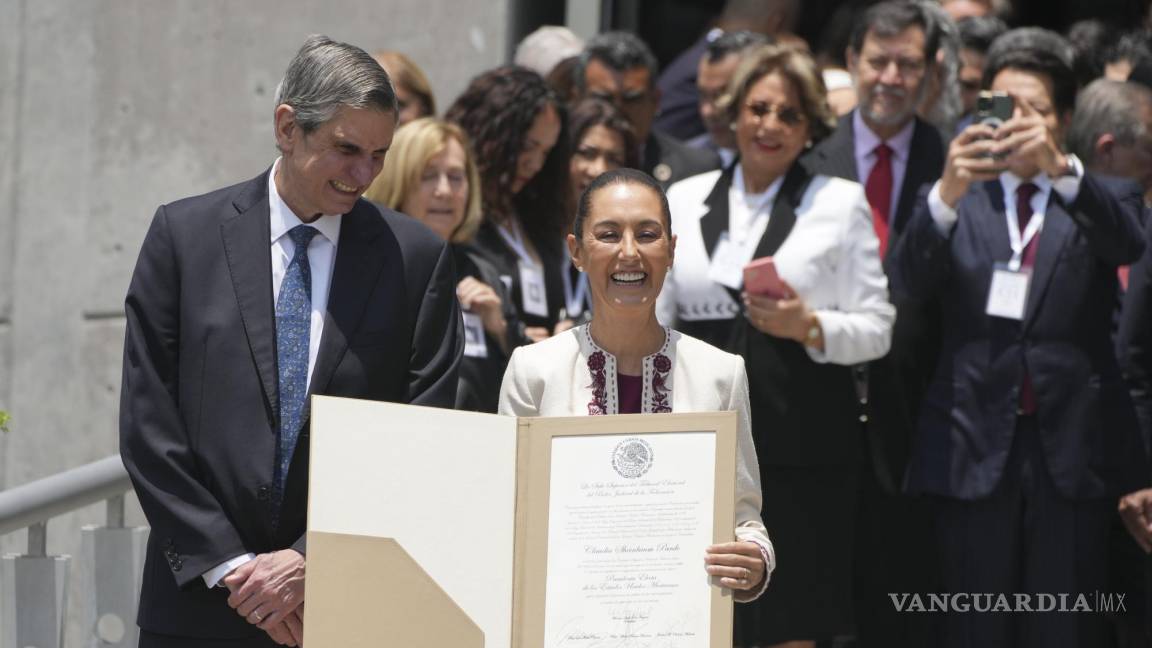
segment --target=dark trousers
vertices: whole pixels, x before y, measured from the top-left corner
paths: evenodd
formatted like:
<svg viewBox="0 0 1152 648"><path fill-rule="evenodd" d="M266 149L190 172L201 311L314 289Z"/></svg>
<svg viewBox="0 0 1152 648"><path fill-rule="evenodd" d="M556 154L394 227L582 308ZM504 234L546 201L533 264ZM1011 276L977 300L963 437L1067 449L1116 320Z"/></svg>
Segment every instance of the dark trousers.
<svg viewBox="0 0 1152 648"><path fill-rule="evenodd" d="M853 593L857 648L921 648L939 645L939 615L900 612L893 604L889 594L897 593L926 595L941 591L930 501L905 494L890 494L882 489L870 464L861 469L860 497L855 547Z"/></svg>
<svg viewBox="0 0 1152 648"><path fill-rule="evenodd" d="M1125 594L1124 608L1116 610L1111 616L1115 638L1114 647L1119 648L1149 648L1152 644L1152 633L1150 627L1152 599L1147 595L1151 590L1148 583L1152 577L1152 558L1145 554L1130 535L1117 514L1114 518L1111 531L1109 592Z"/></svg>
<svg viewBox="0 0 1152 648"><path fill-rule="evenodd" d="M249 638L239 639L214 639L177 637L153 633L141 630L138 644L139 648L273 648L279 646L266 633L262 632Z"/></svg>
<svg viewBox="0 0 1152 648"><path fill-rule="evenodd" d="M1072 501L1058 493L1048 471L1034 417L1019 417L1012 451L1000 484L990 497L974 501L940 499L937 522L944 588L949 593L1007 595L1010 604L1015 604L1014 593L1067 595L1070 609L1081 592L1093 603L1096 592L1106 591L1109 518L1116 513L1113 500ZM1105 616L1096 612L950 612L945 616L942 646L973 648L1095 648L1104 644L1106 633Z"/></svg>

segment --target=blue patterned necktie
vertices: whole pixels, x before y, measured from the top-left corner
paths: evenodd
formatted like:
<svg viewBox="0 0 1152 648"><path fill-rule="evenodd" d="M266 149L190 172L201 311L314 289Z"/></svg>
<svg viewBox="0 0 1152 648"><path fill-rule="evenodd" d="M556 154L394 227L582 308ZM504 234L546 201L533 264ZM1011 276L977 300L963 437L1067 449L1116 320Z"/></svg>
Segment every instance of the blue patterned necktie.
<svg viewBox="0 0 1152 648"><path fill-rule="evenodd" d="M280 420L275 471L274 502L277 511L282 500L284 485L302 423L307 398L311 313L311 271L307 253L310 242L319 230L307 225L299 225L287 232L295 246L293 257L287 267L276 304L276 326Z"/></svg>

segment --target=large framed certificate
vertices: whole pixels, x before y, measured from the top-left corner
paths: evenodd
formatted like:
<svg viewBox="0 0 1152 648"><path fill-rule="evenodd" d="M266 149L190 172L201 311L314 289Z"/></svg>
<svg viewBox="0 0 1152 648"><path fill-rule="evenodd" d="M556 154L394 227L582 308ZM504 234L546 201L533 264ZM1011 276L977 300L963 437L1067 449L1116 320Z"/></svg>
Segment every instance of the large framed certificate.
<svg viewBox="0 0 1152 648"><path fill-rule="evenodd" d="M715 586L704 571L704 547L733 539L736 414L720 413L524 419L316 396L312 408L305 642L310 645L371 646L610 647L726 648L731 645L732 593Z"/></svg>

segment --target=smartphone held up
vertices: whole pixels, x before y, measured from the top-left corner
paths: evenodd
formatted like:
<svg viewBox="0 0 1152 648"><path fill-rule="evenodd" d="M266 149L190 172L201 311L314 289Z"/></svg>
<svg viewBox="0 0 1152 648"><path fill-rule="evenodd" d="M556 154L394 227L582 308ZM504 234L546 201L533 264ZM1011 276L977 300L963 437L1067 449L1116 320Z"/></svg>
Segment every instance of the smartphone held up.
<svg viewBox="0 0 1152 648"><path fill-rule="evenodd" d="M986 91L981 91L977 99L974 122L986 125L996 130L1013 117L1014 109L1014 101L1012 96L1003 92ZM989 154L989 157L999 160L1005 159L1007 154L1002 153L998 154Z"/></svg>

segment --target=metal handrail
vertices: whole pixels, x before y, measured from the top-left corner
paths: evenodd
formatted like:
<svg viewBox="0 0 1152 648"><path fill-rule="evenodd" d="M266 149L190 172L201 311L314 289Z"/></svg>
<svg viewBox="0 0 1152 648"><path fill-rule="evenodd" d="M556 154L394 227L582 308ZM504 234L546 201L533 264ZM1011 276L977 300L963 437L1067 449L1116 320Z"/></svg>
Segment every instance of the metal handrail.
<svg viewBox="0 0 1152 648"><path fill-rule="evenodd" d="M95 503L116 498L133 488L119 455L113 455L101 460L18 486L0 492L0 536L44 523L49 519Z"/></svg>

